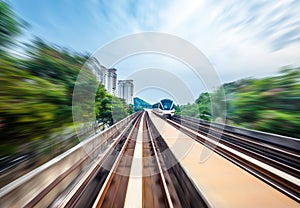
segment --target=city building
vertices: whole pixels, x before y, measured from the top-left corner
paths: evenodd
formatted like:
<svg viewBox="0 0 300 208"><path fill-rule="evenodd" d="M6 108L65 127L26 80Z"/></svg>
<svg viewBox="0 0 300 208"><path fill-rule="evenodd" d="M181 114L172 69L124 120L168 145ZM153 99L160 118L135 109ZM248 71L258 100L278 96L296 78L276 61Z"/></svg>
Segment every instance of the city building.
<svg viewBox="0 0 300 208"><path fill-rule="evenodd" d="M100 80L101 72L101 66L102 66L96 58L93 57L89 59L88 60L86 63L87 68L90 69L91 69L91 70L96 77L97 80Z"/></svg>
<svg viewBox="0 0 300 208"><path fill-rule="evenodd" d="M133 93L134 89L133 80L119 80L118 83L118 96L126 101L126 103L132 104L133 102Z"/></svg>
<svg viewBox="0 0 300 208"><path fill-rule="evenodd" d="M109 70L108 68L107 84L107 88L106 88L109 93L113 95L117 95L117 75L116 71L118 71L114 68L110 68Z"/></svg>
<svg viewBox="0 0 300 208"><path fill-rule="evenodd" d="M102 83L107 90L108 73L108 69L102 65L101 64L99 72L99 76L96 78Z"/></svg>
<svg viewBox="0 0 300 208"><path fill-rule="evenodd" d="M103 84L108 93L109 93L116 96L117 94L117 75L116 71L118 71L114 68L107 69L105 66L101 65L99 61L95 58L93 57L88 60L87 65L92 71L98 81L100 81L101 84Z"/></svg>

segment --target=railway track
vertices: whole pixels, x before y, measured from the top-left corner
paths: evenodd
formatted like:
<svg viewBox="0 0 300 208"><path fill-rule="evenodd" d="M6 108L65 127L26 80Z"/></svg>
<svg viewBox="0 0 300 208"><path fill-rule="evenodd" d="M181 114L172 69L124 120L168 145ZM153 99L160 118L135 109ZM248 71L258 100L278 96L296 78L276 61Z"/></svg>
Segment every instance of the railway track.
<svg viewBox="0 0 300 208"><path fill-rule="evenodd" d="M175 116L173 120L196 131L205 135L205 136L209 135L211 138L216 140L220 138L220 142L230 144L239 148L257 155L256 158L260 158L260 160L283 171L288 173L296 177L300 175L300 156L299 151L287 148L270 142L260 141L256 138L249 136L241 134L234 133L225 129L224 130L207 125L208 124L199 123L199 121L191 118Z"/></svg>
<svg viewBox="0 0 300 208"><path fill-rule="evenodd" d="M139 125L141 121L141 117L135 122L135 123L128 136L124 138L123 144L120 144L118 149L115 151L119 152L117 157L115 161L109 160L112 162L110 171L105 181L102 185L97 197L92 207L113 207L111 206L119 207L123 207L125 202L127 187L129 179L130 169L132 162L133 154L136 143L137 134Z"/></svg>
<svg viewBox="0 0 300 208"><path fill-rule="evenodd" d="M108 198L111 192L114 188L114 183L122 181L123 184L126 183L126 178L115 174L115 169L120 163L126 166L127 161L121 160L124 153L130 152L130 149L134 148L134 144L133 139L128 139L135 136L137 131L137 127L141 116L141 114L136 117L133 120L123 131L118 137L114 138L111 147L104 152L103 155L99 155L99 160L95 162L95 165L91 167L87 174L83 175L80 183L72 189L68 191L67 195L61 195L62 200L55 200L60 203L53 202L52 207L95 207L95 202L96 200L100 205L104 202L104 198L97 199L98 196L105 196L106 193L108 193ZM123 202L125 198L115 198L118 204ZM115 176L114 181L111 179ZM113 198L111 202L114 202Z"/></svg>
<svg viewBox="0 0 300 208"><path fill-rule="evenodd" d="M190 136L194 139L221 155L262 180L299 202L300 200L299 183L293 181L293 179L299 181L300 171L299 172L300 157L299 152L270 142L264 142L250 136L234 133L225 129L215 128L198 120L190 118L175 116L172 120L168 119L167 121L176 128ZM262 163L274 168L274 169L265 168L263 165L257 165ZM258 162L254 162L248 159L247 156L253 158ZM236 154L235 152L241 153L246 156L241 157L241 154ZM277 170L281 170L279 174ZM234 151L229 151L230 149Z"/></svg>
<svg viewBox="0 0 300 208"><path fill-rule="evenodd" d="M169 168L167 163L176 160L170 151L164 156L160 153L168 148L161 137L154 138L153 135L159 135L146 113L136 120L133 126L116 147L114 157L110 157L106 162L105 168L101 167L96 180L92 180L86 188L74 202L73 204L68 204L68 206L75 207L131 207L130 202L125 203L126 198L134 198L127 195L138 195L128 191L128 185L135 147L138 135L141 134L142 138L142 175L140 179L142 182L142 195L140 204L144 207L207 207L206 202L179 165ZM109 167L110 170L105 169Z"/></svg>
<svg viewBox="0 0 300 208"><path fill-rule="evenodd" d="M0 192L0 203L7 207L110 207L131 207L132 203L129 199L135 198L137 193L128 190L128 185L131 179L131 170L134 158L134 154L137 143L137 138L141 139L138 144L141 150L142 159L140 161L141 168L140 183L141 190L140 205L143 207L209 207L208 203L184 171L151 121L147 112L132 115L130 119L124 120L121 129L117 127L106 132L101 137L95 136L80 146L75 147L63 155L47 163L39 169L29 173L22 178L3 188ZM25 192L26 187L31 187L35 192ZM59 174L55 174L54 171L59 171ZM17 201L15 196L20 196ZM43 183L38 185L39 181ZM33 187L39 187L34 190ZM175 162L176 166L172 166Z"/></svg>
<svg viewBox="0 0 300 208"><path fill-rule="evenodd" d="M158 165L159 171L160 183L165 193L166 203L164 207L209 207L209 204L187 175L173 154L164 140L161 136L151 120L147 112L146 127L150 133L146 136L146 140L145 145L149 145L153 150L155 157L157 167ZM152 201L150 196L159 192L160 188L154 188L148 196L147 190L145 190L145 193L150 199L145 198L146 207L163 207L154 203L152 206L151 202L160 196L152 196ZM143 179L144 181L151 180L155 183L155 178L150 178L148 176ZM149 152L145 152L145 154L149 154ZM157 175L153 175L151 176L157 177ZM154 158L151 156L150 160ZM148 164L144 162L145 166ZM145 159L147 162L147 157ZM156 168L154 166L154 171ZM147 171L146 169L143 170Z"/></svg>
<svg viewBox="0 0 300 208"><path fill-rule="evenodd" d="M128 186L135 148L137 144L137 137L142 136L142 146L142 158L141 162L142 170L142 176L138 179L142 181L141 197L142 207L208 207L207 201L203 198L201 194L190 180L178 162L175 166L169 168L170 164L174 164L175 158L169 150L168 147L151 121L147 113L138 116L124 131L115 141L110 150L104 154L108 154L100 160L83 178L81 182L77 182L78 185L67 191L67 194L62 194L59 199L52 203L50 207L131 207L135 202L125 202L127 198L132 198L127 195L139 195L128 191ZM161 153L167 151L164 155Z"/></svg>
<svg viewBox="0 0 300 208"><path fill-rule="evenodd" d="M119 126L107 131L104 135L95 137L83 144L84 148L76 147L60 159L64 162L59 159L53 161L41 171L35 171L27 176L22 180L15 182L10 186L0 190L0 203L5 202L6 207L93 207L188 207L208 207L212 206L195 184L178 161L166 142L154 124L152 114L150 119L148 112L140 112L123 121ZM170 124L207 147L212 149L217 153L299 202L299 183L288 179L295 178L299 181L299 174L298 164L289 165L290 163L297 162L300 156L295 151L276 145L259 141L253 138L227 131L221 132L220 128L211 128L207 125L200 125L198 121L192 119L175 117L175 120L167 120ZM42 185L34 195L23 191L28 187L35 187L39 181L45 181L47 176L54 179L42 187ZM53 174L56 168L60 169L70 162L72 163L57 175ZM133 176L134 167L139 169L139 177ZM269 167L276 168L277 172L272 171ZM284 178L283 173L290 176L290 178ZM18 194L20 201L13 197ZM267 164L269 168L265 168L262 163ZM47 169L53 169L48 174ZM285 166L279 167L280 163ZM279 170L282 174L277 174ZM8 204L6 200L11 200Z"/></svg>
<svg viewBox="0 0 300 208"><path fill-rule="evenodd" d="M0 189L0 204L4 207L63 207L68 205L74 203L73 199L80 195L87 185L93 178L100 168L99 164L109 155L112 146L114 146L121 137L126 133L126 129L128 129L137 118L139 114L133 114L103 132L92 137L86 140L62 154L32 171L12 182Z"/></svg>

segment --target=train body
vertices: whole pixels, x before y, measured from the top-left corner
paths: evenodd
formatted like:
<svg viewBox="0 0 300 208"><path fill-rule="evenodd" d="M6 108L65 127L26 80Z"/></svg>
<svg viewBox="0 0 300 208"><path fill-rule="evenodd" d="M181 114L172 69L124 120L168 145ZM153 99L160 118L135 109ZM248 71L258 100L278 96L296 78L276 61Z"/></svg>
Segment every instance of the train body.
<svg viewBox="0 0 300 208"><path fill-rule="evenodd" d="M154 112L163 117L165 117L169 118L174 116L174 110L175 112L174 106L174 102L172 100L168 99L164 99L160 101L161 102L155 103L152 107Z"/></svg>

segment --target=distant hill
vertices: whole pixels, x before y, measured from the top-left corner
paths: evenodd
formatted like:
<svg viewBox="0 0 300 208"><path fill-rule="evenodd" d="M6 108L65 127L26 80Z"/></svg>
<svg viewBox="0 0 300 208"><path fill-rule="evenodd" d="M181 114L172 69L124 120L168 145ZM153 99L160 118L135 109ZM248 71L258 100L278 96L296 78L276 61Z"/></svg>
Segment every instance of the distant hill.
<svg viewBox="0 0 300 208"><path fill-rule="evenodd" d="M152 105L141 99L137 97L134 97L134 111L143 110L141 109L148 108L152 108Z"/></svg>

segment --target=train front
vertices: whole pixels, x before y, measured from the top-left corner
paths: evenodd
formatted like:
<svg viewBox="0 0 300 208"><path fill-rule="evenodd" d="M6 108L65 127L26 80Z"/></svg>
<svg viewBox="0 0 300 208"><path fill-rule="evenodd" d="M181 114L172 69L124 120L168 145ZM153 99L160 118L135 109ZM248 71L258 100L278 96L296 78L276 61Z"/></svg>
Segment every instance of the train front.
<svg viewBox="0 0 300 208"><path fill-rule="evenodd" d="M165 117L169 118L174 116L174 102L172 100L168 99L164 99L160 101L162 108L161 113L163 117Z"/></svg>

